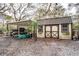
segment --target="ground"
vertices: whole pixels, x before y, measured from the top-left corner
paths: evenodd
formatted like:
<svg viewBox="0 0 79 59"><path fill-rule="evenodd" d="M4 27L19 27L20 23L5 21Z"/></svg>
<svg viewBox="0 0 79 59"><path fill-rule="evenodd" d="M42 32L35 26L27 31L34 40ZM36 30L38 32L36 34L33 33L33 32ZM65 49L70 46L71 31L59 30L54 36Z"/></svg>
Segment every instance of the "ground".
<svg viewBox="0 0 79 59"><path fill-rule="evenodd" d="M24 40L18 40L13 38L7 37L1 37L0 40L0 55L3 56L79 56L79 41L66 40L52 39L38 39L36 42L31 39L26 40L28 39Z"/></svg>

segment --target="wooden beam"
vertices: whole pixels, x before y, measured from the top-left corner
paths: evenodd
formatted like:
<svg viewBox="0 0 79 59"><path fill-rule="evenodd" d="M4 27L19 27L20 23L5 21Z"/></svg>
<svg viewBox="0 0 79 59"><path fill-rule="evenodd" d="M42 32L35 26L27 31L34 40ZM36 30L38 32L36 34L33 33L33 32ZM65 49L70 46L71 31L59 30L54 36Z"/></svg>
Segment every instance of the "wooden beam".
<svg viewBox="0 0 79 59"><path fill-rule="evenodd" d="M9 32L9 25L7 23L6 29L7 27L7 31L6 35L8 36Z"/></svg>
<svg viewBox="0 0 79 59"><path fill-rule="evenodd" d="M71 23L71 40L73 40L73 23Z"/></svg>
<svg viewBox="0 0 79 59"><path fill-rule="evenodd" d="M36 31L36 27L34 25L33 37L34 41L37 41L37 36Z"/></svg>

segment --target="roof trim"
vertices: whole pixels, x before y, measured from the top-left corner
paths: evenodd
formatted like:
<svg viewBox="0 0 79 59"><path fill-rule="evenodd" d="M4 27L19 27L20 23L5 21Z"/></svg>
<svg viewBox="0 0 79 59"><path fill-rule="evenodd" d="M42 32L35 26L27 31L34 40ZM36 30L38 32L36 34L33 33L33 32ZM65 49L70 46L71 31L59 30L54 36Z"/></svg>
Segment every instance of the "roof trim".
<svg viewBox="0 0 79 59"><path fill-rule="evenodd" d="M38 21L42 20L46 19L44 20L53 19L65 18L71 18L71 16L65 16L63 17L56 17L52 18L54 17L46 18L41 18L36 21Z"/></svg>

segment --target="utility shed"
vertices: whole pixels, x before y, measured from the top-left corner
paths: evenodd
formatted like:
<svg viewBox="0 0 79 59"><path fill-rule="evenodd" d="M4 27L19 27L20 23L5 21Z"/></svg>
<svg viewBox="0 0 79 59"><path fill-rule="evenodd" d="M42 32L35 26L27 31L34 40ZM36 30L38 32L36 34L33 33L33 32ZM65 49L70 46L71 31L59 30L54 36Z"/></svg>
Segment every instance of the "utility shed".
<svg viewBox="0 0 79 59"><path fill-rule="evenodd" d="M72 20L70 16L66 17L62 17L52 18L43 18L38 20L37 22L38 22L37 35L38 38L48 38L61 39L72 39Z"/></svg>

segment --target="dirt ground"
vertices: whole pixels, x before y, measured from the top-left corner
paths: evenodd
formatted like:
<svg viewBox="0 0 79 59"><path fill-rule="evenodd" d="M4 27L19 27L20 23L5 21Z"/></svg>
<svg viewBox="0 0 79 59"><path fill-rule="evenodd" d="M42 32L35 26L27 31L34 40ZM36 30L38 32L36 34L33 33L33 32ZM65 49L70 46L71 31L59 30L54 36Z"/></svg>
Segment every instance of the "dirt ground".
<svg viewBox="0 0 79 59"><path fill-rule="evenodd" d="M19 40L8 37L0 37L0 55L3 56L79 56L79 41L65 40L50 39L38 39L36 42L31 39L26 40L28 39L24 40Z"/></svg>

